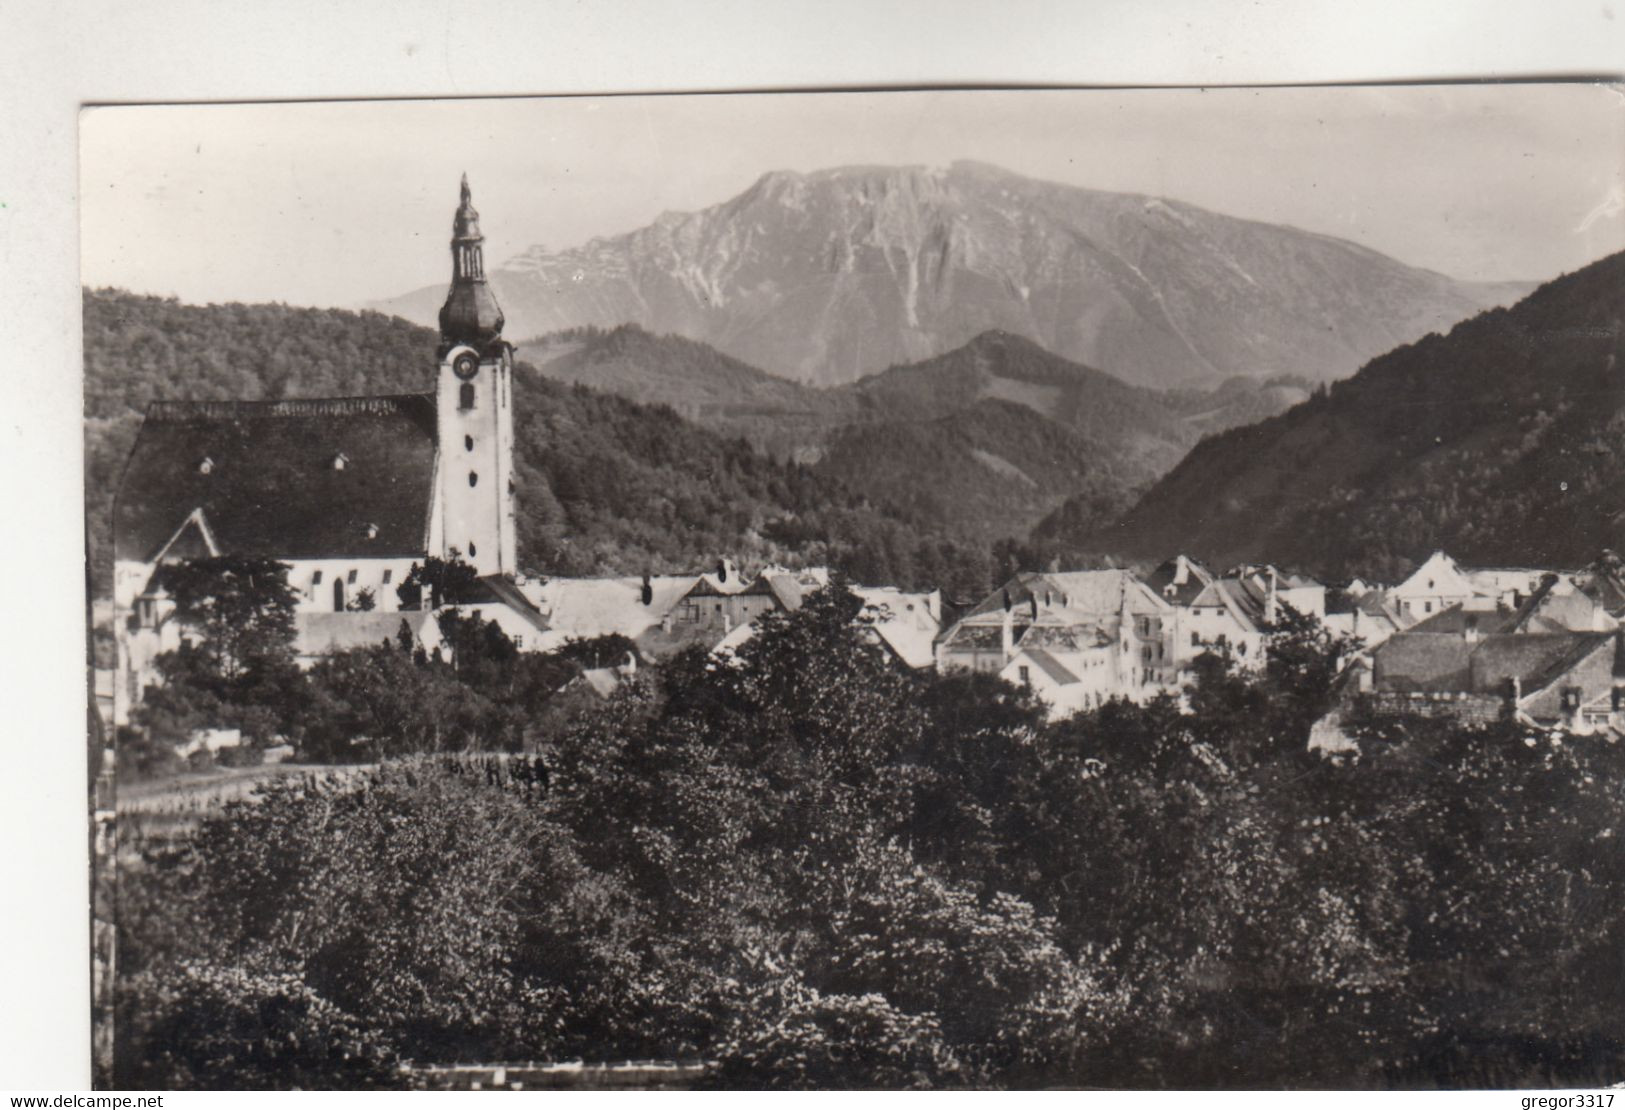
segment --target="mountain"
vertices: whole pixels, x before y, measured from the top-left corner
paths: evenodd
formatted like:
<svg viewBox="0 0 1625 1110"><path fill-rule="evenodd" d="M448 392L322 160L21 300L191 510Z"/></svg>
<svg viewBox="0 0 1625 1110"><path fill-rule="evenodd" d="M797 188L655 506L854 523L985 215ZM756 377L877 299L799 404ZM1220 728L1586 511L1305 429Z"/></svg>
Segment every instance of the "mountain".
<svg viewBox="0 0 1625 1110"><path fill-rule="evenodd" d="M985 330L1002 330L1033 339L1048 350L1143 386L1212 385L1239 374L1263 379L1287 373L1321 381L1344 377L1375 355L1523 293L1528 287L1475 285L1411 267L1352 243L1291 228L1229 217L1174 200L1098 191L1033 180L991 166L959 161L948 168L849 167L809 173L771 172L733 199L695 213L667 213L645 228L556 252L534 246L490 273L513 335L537 335L585 325L631 324L703 341L736 359L798 381L830 385L957 348ZM438 284L373 306L420 323L432 323L445 291Z"/></svg>
<svg viewBox="0 0 1625 1110"><path fill-rule="evenodd" d="M665 405L693 423L725 434L746 437L760 449L778 456L803 456L833 428L857 415L858 398L838 391L813 388L775 376L731 358L703 343L672 335L656 336L632 324L608 329L582 328L526 342L518 347L517 356L548 378L622 396L640 403Z"/></svg>
<svg viewBox="0 0 1625 1110"><path fill-rule="evenodd" d="M836 566L864 581L945 584L966 595L989 589L988 552L963 543L948 524L895 511L870 490L849 488L832 475L758 452L745 442L691 424L669 409L554 381L521 363L514 387L517 507L521 567L533 573L592 574L689 571L728 553L747 562L802 562ZM87 290L84 295L86 510L93 591L103 595L111 585L111 503L146 406L153 399L249 399L407 392L431 387L437 333L377 314L240 304L197 306L110 290Z"/></svg>
<svg viewBox="0 0 1625 1110"><path fill-rule="evenodd" d="M1206 439L1110 530L1070 529L1059 513L1038 534L1131 556L1161 557L1178 550L1220 563L1268 559L1332 575L1359 573L1394 579L1438 547L1473 564L1583 566L1603 548L1625 548L1625 254L1614 255L1544 285L1510 309L1497 309L1375 359L1353 377L1272 419Z"/></svg>
<svg viewBox="0 0 1625 1110"><path fill-rule="evenodd" d="M644 401L665 403L702 426L747 440L776 457L794 458L957 535L983 542L1022 536L1071 494L1083 497L1096 524L1113 517L1176 463L1202 434L1273 414L1308 394L1301 383L1262 384L1238 378L1216 391L1153 392L1051 354L1029 340L1006 332L987 332L952 352L890 369L845 386L816 389L767 375L700 343L624 325L611 330L580 329L523 345L519 353L543 375Z"/></svg>

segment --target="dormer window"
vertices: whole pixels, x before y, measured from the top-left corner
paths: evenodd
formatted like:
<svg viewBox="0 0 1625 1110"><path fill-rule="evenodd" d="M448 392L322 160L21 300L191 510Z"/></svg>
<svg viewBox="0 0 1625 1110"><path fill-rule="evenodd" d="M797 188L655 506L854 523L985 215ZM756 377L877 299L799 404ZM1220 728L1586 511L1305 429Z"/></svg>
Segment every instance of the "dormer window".
<svg viewBox="0 0 1625 1110"><path fill-rule="evenodd" d="M215 466L215 462L210 457L204 456L197 464L197 469L198 473L205 475L211 474Z"/></svg>
<svg viewBox="0 0 1625 1110"><path fill-rule="evenodd" d="M349 460L346 455L341 452L334 455L331 461L331 468L336 471L341 471L345 469Z"/></svg>
<svg viewBox="0 0 1625 1110"><path fill-rule="evenodd" d="M374 540L378 537L379 527L374 523L367 523L364 527L365 538L369 540Z"/></svg>

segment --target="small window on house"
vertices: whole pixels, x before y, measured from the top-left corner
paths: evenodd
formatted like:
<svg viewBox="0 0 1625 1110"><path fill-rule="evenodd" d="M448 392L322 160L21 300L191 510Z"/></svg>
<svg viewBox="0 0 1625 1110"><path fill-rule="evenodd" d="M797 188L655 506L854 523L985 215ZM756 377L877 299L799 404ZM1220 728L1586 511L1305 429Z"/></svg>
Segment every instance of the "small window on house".
<svg viewBox="0 0 1625 1110"><path fill-rule="evenodd" d="M313 573L311 581L312 586L316 586L321 584L323 580L323 571L320 569L316 569Z"/></svg>
<svg viewBox="0 0 1625 1110"><path fill-rule="evenodd" d="M1433 609L1433 605L1431 601L1429 601L1424 603L1424 613L1431 613Z"/></svg>
<svg viewBox="0 0 1625 1110"><path fill-rule="evenodd" d="M474 448L474 440L472 436L465 436L465 449L471 452Z"/></svg>
<svg viewBox="0 0 1625 1110"><path fill-rule="evenodd" d="M1248 648L1247 642L1243 641L1238 646L1238 651L1240 655L1244 656L1247 654Z"/></svg>
<svg viewBox="0 0 1625 1110"><path fill-rule="evenodd" d="M468 483L471 488L477 486L478 480L478 473L470 470L468 477Z"/></svg>
<svg viewBox="0 0 1625 1110"><path fill-rule="evenodd" d="M392 569L386 569L382 573L382 584L389 585L392 580Z"/></svg>
<svg viewBox="0 0 1625 1110"><path fill-rule="evenodd" d="M463 383L459 389L459 410L469 410L475 408L475 386L471 383Z"/></svg>
<svg viewBox="0 0 1625 1110"><path fill-rule="evenodd" d="M1198 632L1193 631L1190 638L1191 646L1195 647L1200 646L1200 637Z"/></svg>
<svg viewBox="0 0 1625 1110"><path fill-rule="evenodd" d="M1031 685L1030 671L1028 665L1022 665L1018 667L1020 680L1023 685Z"/></svg>
<svg viewBox="0 0 1625 1110"><path fill-rule="evenodd" d="M352 585L357 582L358 574L358 569L349 569L346 579L348 584Z"/></svg>

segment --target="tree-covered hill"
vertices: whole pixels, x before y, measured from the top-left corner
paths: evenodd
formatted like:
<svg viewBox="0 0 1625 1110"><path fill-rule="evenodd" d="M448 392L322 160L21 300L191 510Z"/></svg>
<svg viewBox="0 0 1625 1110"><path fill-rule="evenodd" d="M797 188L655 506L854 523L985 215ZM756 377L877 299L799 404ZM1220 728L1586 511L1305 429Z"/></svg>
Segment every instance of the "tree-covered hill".
<svg viewBox="0 0 1625 1110"><path fill-rule="evenodd" d="M1135 387L1101 371L1062 358L1015 334L991 330L942 355L888 369L847 385L821 389L793 383L730 358L705 344L628 325L610 329L580 328L525 343L520 352L547 378L590 386L641 402L666 403L695 423L728 436L742 436L767 454L811 463L816 470L899 507L945 533L975 544L1021 536L1070 497L1094 526L1113 518L1178 461L1202 435L1274 414L1307 394L1303 382L1235 379L1212 390L1158 392Z"/></svg>
<svg viewBox="0 0 1625 1110"><path fill-rule="evenodd" d="M1268 558L1333 574L1357 573L1394 578L1437 547L1479 564L1582 565L1603 548L1625 546L1625 254L1620 253L1552 281L1509 309L1497 309L1374 360L1358 373L1277 417L1205 440L1112 529L1072 533L1069 542L1128 555L1161 555L1178 548L1219 563Z"/></svg>
<svg viewBox="0 0 1625 1110"><path fill-rule="evenodd" d="M718 556L832 563L872 580L906 581L918 566L947 581L969 565L967 591L986 587L986 555L961 549L931 521L901 518L868 497L799 464L771 459L739 440L692 426L672 411L550 381L522 364L515 390L520 561L529 571L572 574L656 572L707 565ZM104 593L112 580L108 532L112 499L146 404L153 399L249 399L426 391L433 381L435 333L381 314L257 305L187 306L172 300L104 290L84 294L87 503L93 588Z"/></svg>

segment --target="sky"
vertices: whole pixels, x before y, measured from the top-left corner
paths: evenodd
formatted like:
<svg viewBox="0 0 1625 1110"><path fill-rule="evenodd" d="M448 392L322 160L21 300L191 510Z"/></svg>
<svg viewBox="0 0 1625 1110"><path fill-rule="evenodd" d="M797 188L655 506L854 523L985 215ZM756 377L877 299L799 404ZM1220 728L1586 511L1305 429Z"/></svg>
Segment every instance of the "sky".
<svg viewBox="0 0 1625 1110"><path fill-rule="evenodd" d="M1469 280L1545 280L1625 247L1625 93L1596 85L1456 85L1226 89L809 93L92 107L81 114L81 259L83 284L175 296L194 303L239 301L351 307L447 280L447 243L460 173L468 172L487 239L487 269L537 243L557 250L642 227L664 211L691 211L723 202L772 169L806 171L851 164L935 165L971 158L1039 178L1098 189L1166 196L1229 214L1345 237L1406 262Z"/></svg>

